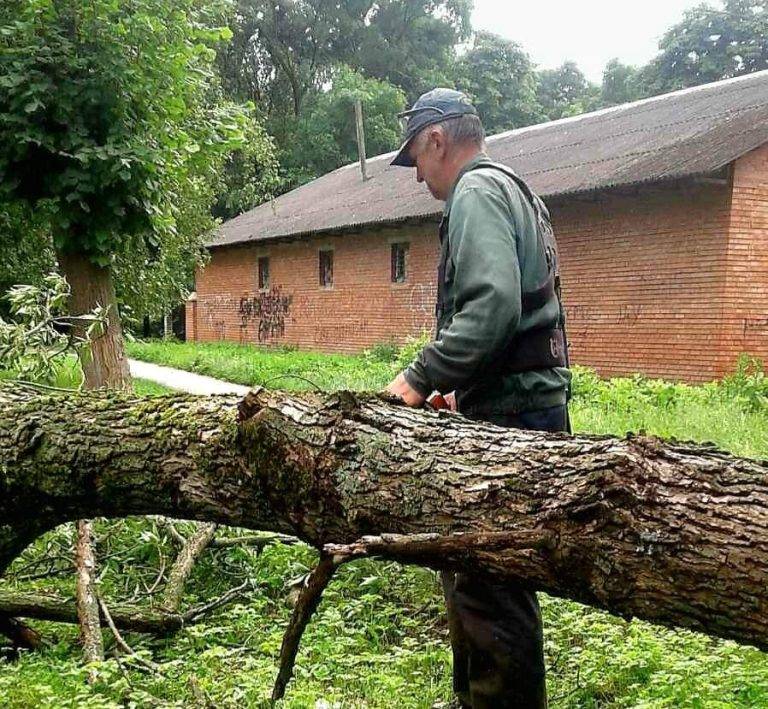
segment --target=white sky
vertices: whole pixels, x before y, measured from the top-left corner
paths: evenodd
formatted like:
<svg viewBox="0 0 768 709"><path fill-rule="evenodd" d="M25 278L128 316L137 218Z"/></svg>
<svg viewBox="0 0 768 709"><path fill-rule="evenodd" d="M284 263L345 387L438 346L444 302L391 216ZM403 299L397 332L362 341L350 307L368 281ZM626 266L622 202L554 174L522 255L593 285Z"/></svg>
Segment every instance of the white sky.
<svg viewBox="0 0 768 709"><path fill-rule="evenodd" d="M624 63L640 66L656 54L659 39L668 28L682 19L685 10L701 3L702 0L528 0L474 0L473 28L492 32L519 43L540 68L555 68L567 60L575 61L588 78L596 83L601 83L603 70L609 59L617 57ZM711 6L722 7L720 2L710 0Z"/></svg>

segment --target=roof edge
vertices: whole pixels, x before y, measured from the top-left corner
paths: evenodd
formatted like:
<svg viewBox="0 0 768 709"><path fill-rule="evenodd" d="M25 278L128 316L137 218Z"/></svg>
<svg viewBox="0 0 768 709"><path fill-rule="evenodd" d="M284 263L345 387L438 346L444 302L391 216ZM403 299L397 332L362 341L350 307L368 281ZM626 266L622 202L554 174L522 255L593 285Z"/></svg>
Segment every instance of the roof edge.
<svg viewBox="0 0 768 709"><path fill-rule="evenodd" d="M366 230L391 226L396 226L411 222L415 224L425 223L433 220L437 221L443 210L438 211L386 220L363 222L357 222L338 227L333 227L274 235L258 239L248 238L219 244L213 243L202 245L208 250L248 244L259 244L298 240L313 236L326 236L336 234L340 235L362 229Z"/></svg>
<svg viewBox="0 0 768 709"><path fill-rule="evenodd" d="M440 219L441 210L420 215L411 216L372 222L358 222L340 227L331 227L322 229L276 235L258 239L247 238L221 244L205 244L204 248L209 250L253 244L259 245L269 243L299 240L314 236L326 236L334 234L342 235L358 230L370 230L376 228L401 225L410 222L418 224ZM666 184L684 181L689 179L716 175L734 161L728 160L717 168L710 170L672 175L662 178L619 183L598 187L547 194L543 195L547 199L556 199L608 192L634 186L649 186L655 184ZM765 142L761 141L758 145L745 151L742 156Z"/></svg>

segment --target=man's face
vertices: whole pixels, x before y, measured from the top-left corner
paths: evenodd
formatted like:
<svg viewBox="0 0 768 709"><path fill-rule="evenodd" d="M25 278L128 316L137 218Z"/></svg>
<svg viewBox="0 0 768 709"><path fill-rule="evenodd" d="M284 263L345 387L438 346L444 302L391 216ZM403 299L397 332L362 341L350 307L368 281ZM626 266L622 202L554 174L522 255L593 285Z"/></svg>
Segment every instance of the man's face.
<svg viewBox="0 0 768 709"><path fill-rule="evenodd" d="M446 145L444 136L440 130L435 128L427 128L415 138L409 149L409 153L415 164L416 170L416 178L418 183L425 182L432 196L439 200L444 201L447 197L450 186L447 182L445 154Z"/></svg>

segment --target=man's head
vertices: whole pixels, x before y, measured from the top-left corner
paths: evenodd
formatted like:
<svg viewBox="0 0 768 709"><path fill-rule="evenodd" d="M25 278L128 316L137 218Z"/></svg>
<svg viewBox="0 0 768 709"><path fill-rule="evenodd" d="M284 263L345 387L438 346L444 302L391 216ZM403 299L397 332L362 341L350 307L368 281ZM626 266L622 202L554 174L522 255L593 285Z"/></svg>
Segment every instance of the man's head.
<svg viewBox="0 0 768 709"><path fill-rule="evenodd" d="M437 88L421 96L410 110L399 115L408 118L405 141L391 164L416 168L417 182L425 182L434 197L441 200L446 200L462 166L485 148L485 134L476 110L465 94L449 89Z"/></svg>

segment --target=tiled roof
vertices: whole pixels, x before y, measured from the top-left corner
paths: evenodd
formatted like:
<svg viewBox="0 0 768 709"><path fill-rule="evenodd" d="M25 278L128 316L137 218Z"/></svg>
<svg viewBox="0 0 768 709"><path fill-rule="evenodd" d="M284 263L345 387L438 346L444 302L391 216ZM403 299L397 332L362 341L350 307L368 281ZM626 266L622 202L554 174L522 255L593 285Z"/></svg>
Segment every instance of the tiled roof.
<svg viewBox="0 0 768 709"><path fill-rule="evenodd" d="M489 156L512 167L544 198L643 183L656 182L714 173L749 151L768 141L768 70L740 77L687 89L570 118L531 126L492 136L488 140ZM209 245L216 246L354 229L366 226L437 216L443 208L414 177L414 170L388 166L393 154L383 154L368 161L369 180L363 184L358 163L349 164L224 223Z"/></svg>

